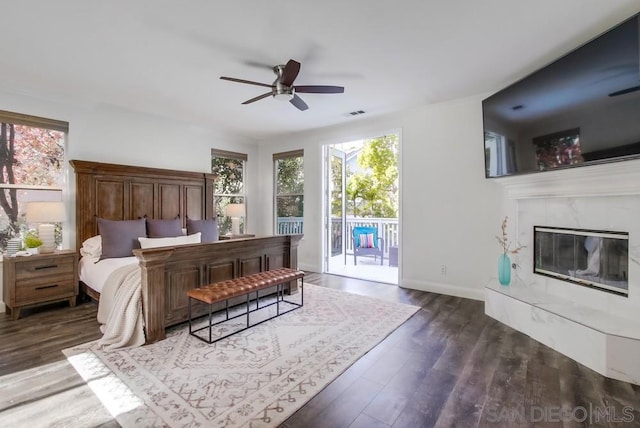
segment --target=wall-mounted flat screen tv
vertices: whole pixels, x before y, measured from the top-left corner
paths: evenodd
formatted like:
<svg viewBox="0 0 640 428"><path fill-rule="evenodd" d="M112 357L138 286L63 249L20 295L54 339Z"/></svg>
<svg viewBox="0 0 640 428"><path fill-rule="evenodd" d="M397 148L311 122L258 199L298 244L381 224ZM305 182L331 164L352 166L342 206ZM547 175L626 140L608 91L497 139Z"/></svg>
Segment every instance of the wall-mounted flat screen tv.
<svg viewBox="0 0 640 428"><path fill-rule="evenodd" d="M483 110L486 177L497 177L581 166L597 163L640 158L640 13L547 66L487 98L482 103Z"/></svg>

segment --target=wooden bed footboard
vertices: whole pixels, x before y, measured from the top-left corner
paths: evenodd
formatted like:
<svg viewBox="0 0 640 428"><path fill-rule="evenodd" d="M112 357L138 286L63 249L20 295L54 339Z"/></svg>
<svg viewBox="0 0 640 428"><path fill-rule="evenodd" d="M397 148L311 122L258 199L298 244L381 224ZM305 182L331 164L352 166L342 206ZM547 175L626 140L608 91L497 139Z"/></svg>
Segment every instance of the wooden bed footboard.
<svg viewBox="0 0 640 428"><path fill-rule="evenodd" d="M142 272L142 296L146 338L146 343L152 343L165 338L165 328L188 320L188 300L187 293L190 289L225 280L282 267L297 269L297 248L302 235L284 235L221 241L212 243L148 249L134 251L135 256L139 259ZM295 281L290 284L290 292L295 292L297 285Z"/></svg>

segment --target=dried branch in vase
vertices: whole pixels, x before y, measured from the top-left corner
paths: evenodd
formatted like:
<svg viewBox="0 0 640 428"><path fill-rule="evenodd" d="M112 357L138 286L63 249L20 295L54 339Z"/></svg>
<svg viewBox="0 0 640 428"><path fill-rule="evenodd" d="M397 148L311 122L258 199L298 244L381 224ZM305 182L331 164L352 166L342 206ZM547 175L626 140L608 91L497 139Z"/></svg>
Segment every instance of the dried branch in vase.
<svg viewBox="0 0 640 428"><path fill-rule="evenodd" d="M511 245L511 241L509 241L507 233L507 226L508 216L505 216L501 226L501 236L496 236L497 241L501 245L504 254L510 253L512 254L516 254L522 249L526 247L518 245L515 249L510 249Z"/></svg>

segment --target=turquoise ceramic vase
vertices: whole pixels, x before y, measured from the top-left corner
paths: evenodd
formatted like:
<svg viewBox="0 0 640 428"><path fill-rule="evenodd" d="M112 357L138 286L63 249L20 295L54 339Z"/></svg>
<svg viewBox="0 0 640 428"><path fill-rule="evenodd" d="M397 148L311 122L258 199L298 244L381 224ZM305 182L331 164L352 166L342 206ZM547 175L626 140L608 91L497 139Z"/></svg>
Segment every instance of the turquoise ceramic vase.
<svg viewBox="0 0 640 428"><path fill-rule="evenodd" d="M505 253L500 255L498 262L498 271L499 283L504 286L509 285L511 280L511 264L509 256Z"/></svg>

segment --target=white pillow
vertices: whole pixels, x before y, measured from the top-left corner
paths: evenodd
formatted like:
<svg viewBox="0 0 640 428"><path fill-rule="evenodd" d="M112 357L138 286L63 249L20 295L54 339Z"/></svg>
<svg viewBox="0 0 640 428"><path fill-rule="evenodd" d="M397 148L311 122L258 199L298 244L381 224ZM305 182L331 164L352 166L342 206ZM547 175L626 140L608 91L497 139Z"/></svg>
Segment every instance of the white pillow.
<svg viewBox="0 0 640 428"><path fill-rule="evenodd" d="M91 258L99 258L102 253L102 239L100 235L99 235L89 238L83 242L80 252L81 256Z"/></svg>
<svg viewBox="0 0 640 428"><path fill-rule="evenodd" d="M142 249L154 248L159 247L201 243L201 233L199 232L194 234L185 236L174 237L160 238L153 238L139 237L138 239L140 243Z"/></svg>

